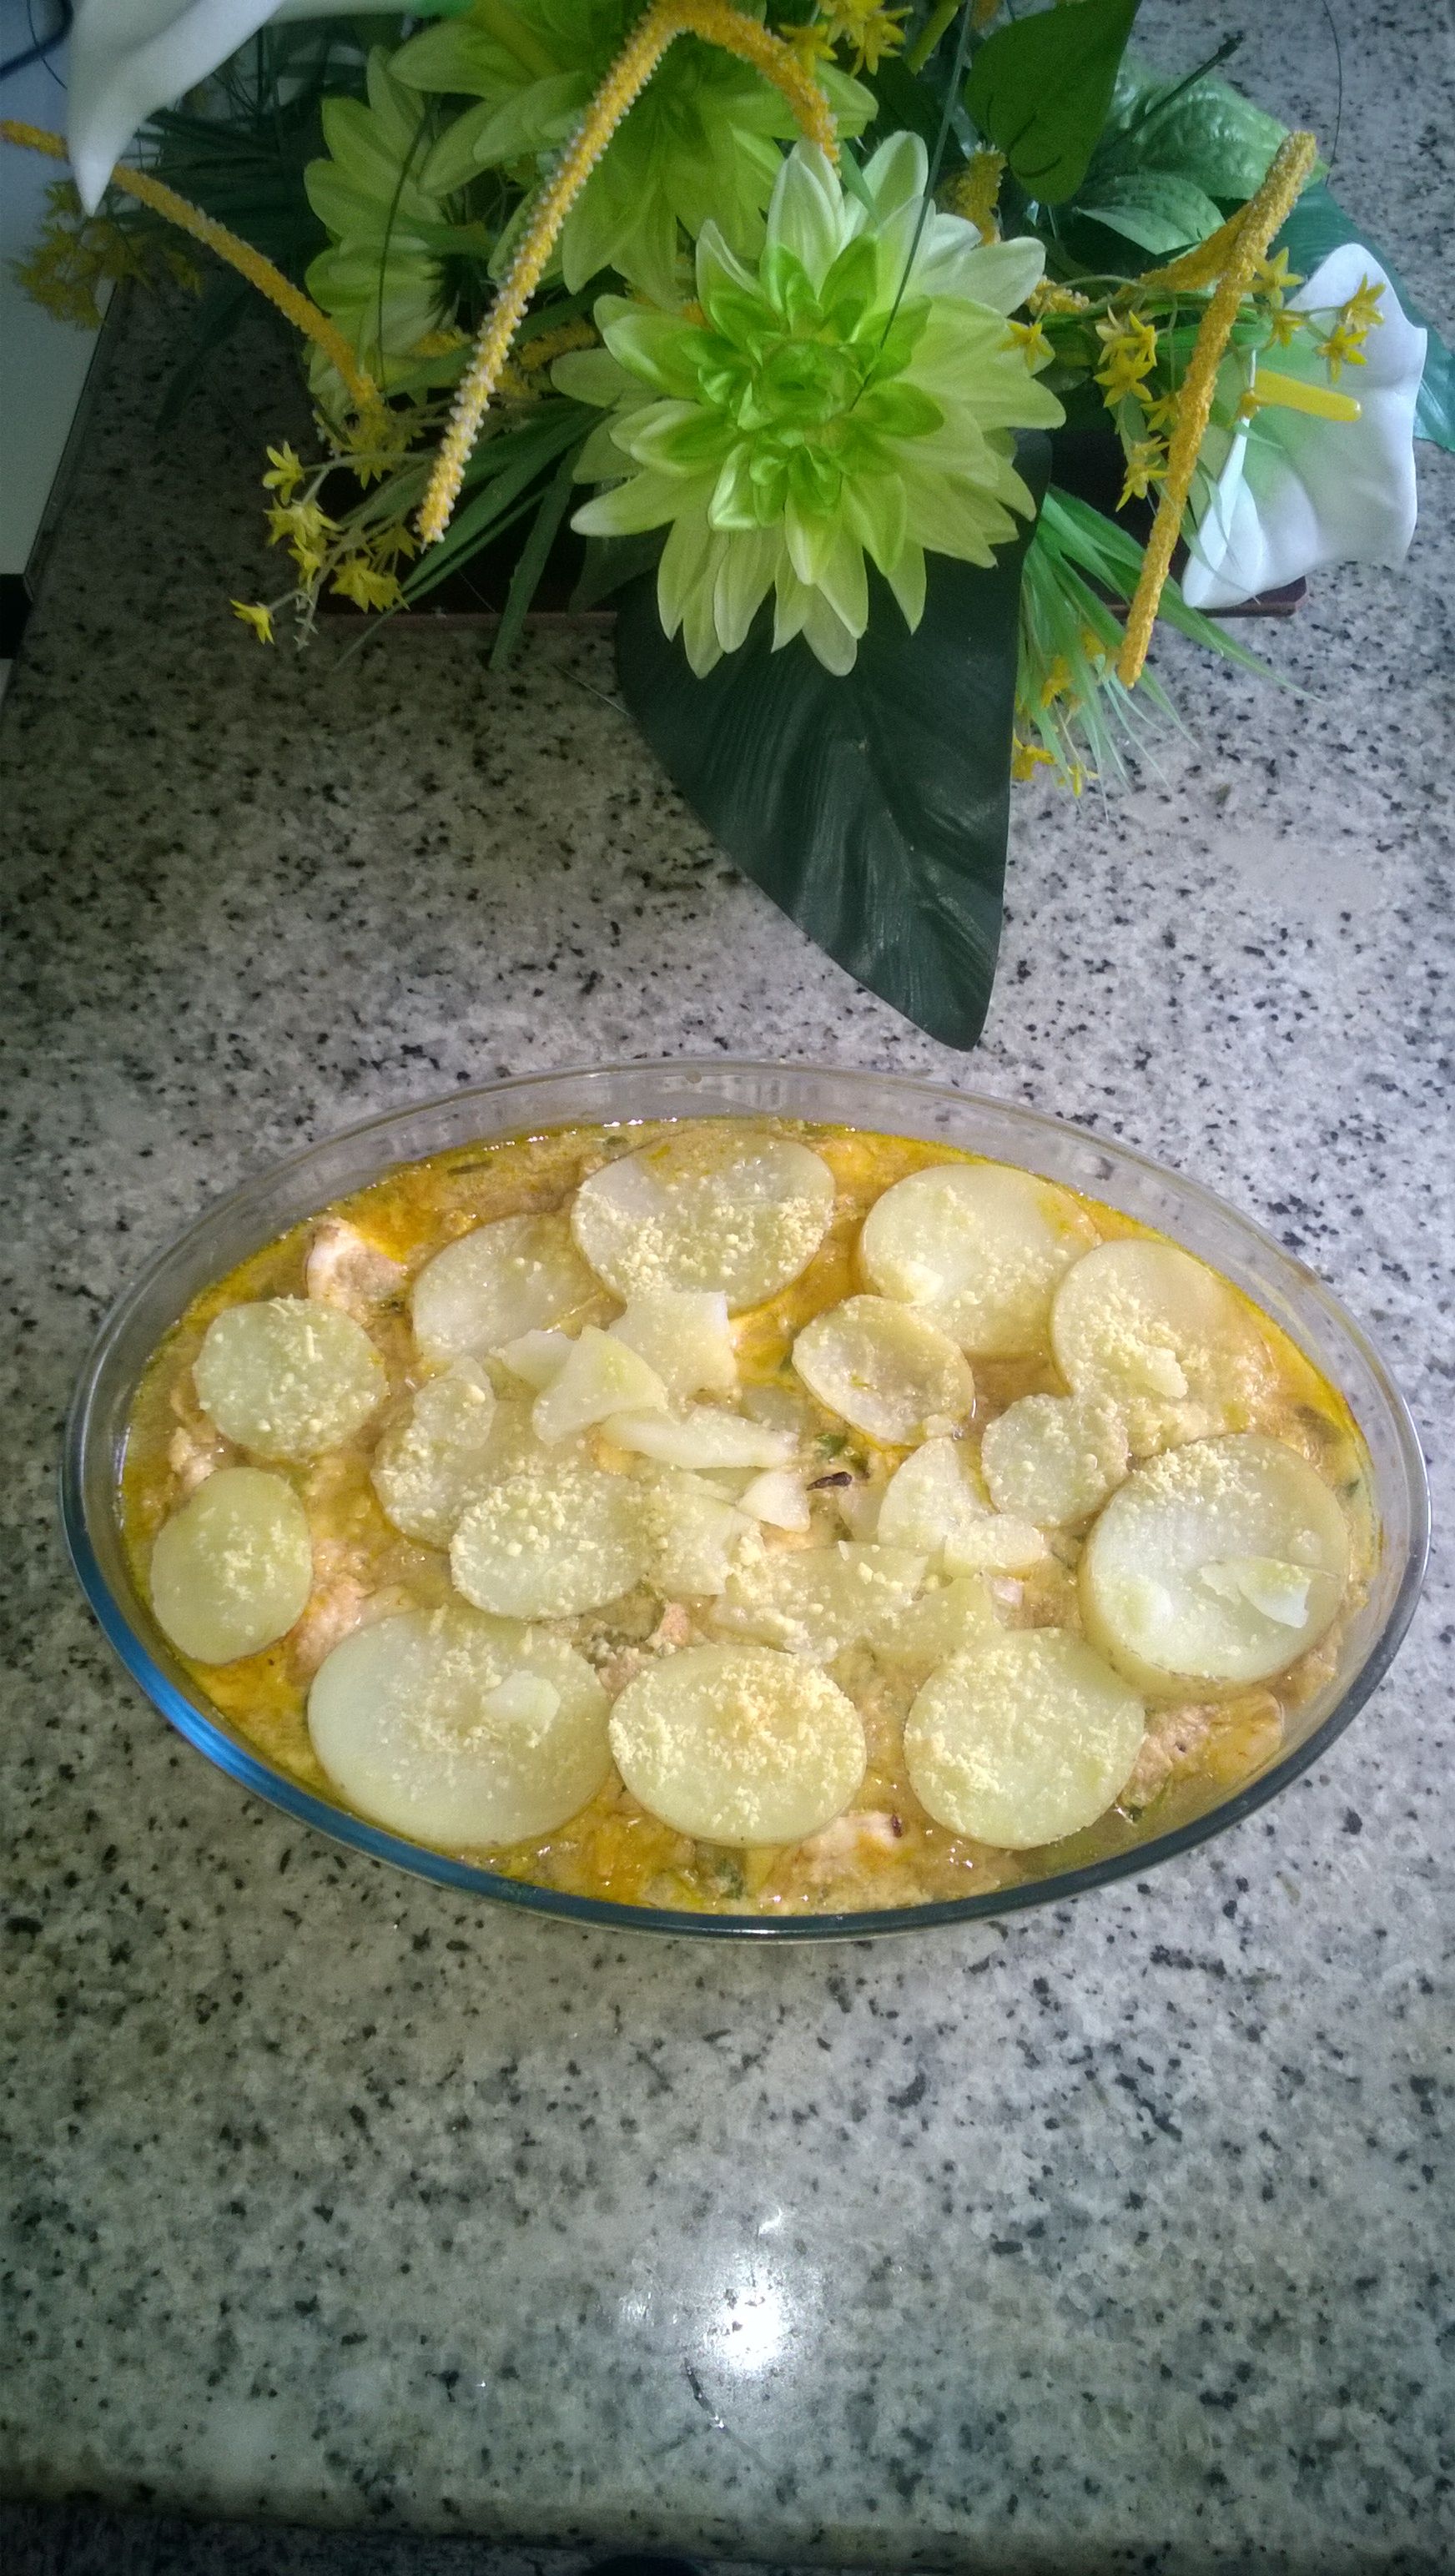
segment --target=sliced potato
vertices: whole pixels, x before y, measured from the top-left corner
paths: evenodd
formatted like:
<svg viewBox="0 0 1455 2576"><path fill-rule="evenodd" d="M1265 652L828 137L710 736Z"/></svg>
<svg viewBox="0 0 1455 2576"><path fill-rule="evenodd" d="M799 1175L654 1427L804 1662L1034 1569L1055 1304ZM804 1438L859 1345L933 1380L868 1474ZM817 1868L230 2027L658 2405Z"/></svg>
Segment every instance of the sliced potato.
<svg viewBox="0 0 1455 2576"><path fill-rule="evenodd" d="M907 1608L925 1574L925 1558L896 1548L842 1542L823 1547L772 1550L734 1570L711 1615L713 1626L724 1633L749 1637L812 1660L829 1660L849 1646L873 1636L880 1623Z"/></svg>
<svg viewBox="0 0 1455 2576"><path fill-rule="evenodd" d="M1114 1404L1104 1397L1067 1398L1038 1393L1017 1400L984 1430L980 1464L996 1509L1044 1526L1069 1527L1089 1518L1126 1475L1129 1455L1126 1424Z"/></svg>
<svg viewBox="0 0 1455 2576"><path fill-rule="evenodd" d="M600 1789L610 1769L606 1695L582 1657L551 1636L454 1606L444 1610L407 1612L358 1630L334 1649L315 1675L308 1703L308 1727L319 1761L349 1804L367 1817L423 1842L453 1848L505 1844L548 1833L572 1817Z"/></svg>
<svg viewBox="0 0 1455 2576"><path fill-rule="evenodd" d="M759 1549L762 1542L751 1519L698 1475L668 1470L651 1489L652 1526L656 1551L651 1578L667 1598L698 1598L722 1594L746 1546Z"/></svg>
<svg viewBox="0 0 1455 2576"><path fill-rule="evenodd" d="M388 1393L384 1364L363 1327L351 1316L307 1298L280 1297L227 1307L209 1324L192 1371L199 1403L217 1429L236 1445L267 1459L305 1461L356 1434Z"/></svg>
<svg viewBox="0 0 1455 2576"><path fill-rule="evenodd" d="M999 1632L974 1644L929 1678L916 1699L905 1728L904 1754L911 1785L928 1814L949 1829L994 1847L1016 1850L1051 1844L1090 1826L1111 1804L1134 1766L1144 1735L1144 1707L1134 1692L1090 1647L1062 1630L1036 1629Z"/></svg>
<svg viewBox="0 0 1455 2576"><path fill-rule="evenodd" d="M720 1645L689 1648L654 1665L629 1683L611 1711L610 1748L627 1788L647 1810L683 1834L735 1847L771 1846L797 1842L841 1814L863 1781L866 1756L862 1724L852 1703L827 1677L787 1655L761 1647Z"/></svg>
<svg viewBox="0 0 1455 2576"><path fill-rule="evenodd" d="M916 1307L972 1356L1003 1357L1035 1352L1047 1341L1052 1293L1065 1270L1097 1239L1091 1219L1068 1192L1007 1164L938 1165L911 1175L886 1190L870 1211L860 1238L860 1260L866 1278L879 1293Z"/></svg>
<svg viewBox="0 0 1455 2576"><path fill-rule="evenodd" d="M644 1359L674 1399L685 1399L699 1392L726 1393L737 1384L737 1360L728 1319L727 1296L720 1290L664 1288L642 1292L629 1299L623 1312L610 1327L611 1333Z"/></svg>
<svg viewBox="0 0 1455 2576"><path fill-rule="evenodd" d="M611 1417L604 1426L609 1437L621 1448L680 1468L705 1470L740 1467L762 1469L787 1465L794 1449L788 1436L740 1416L715 1407L690 1405L679 1415L637 1411Z"/></svg>
<svg viewBox="0 0 1455 2576"><path fill-rule="evenodd" d="M485 1483L491 1481L502 1452L496 1439L497 1401L481 1364L464 1359L419 1389L404 1416L385 1429L370 1472L381 1507L392 1524L406 1535L436 1547L446 1547L463 1513Z"/></svg>
<svg viewBox="0 0 1455 2576"><path fill-rule="evenodd" d="M480 1225L446 1246L423 1267L413 1285L411 1306L415 1338L424 1357L440 1366L463 1356L481 1358L529 1332L553 1328L596 1302L598 1285L575 1249L565 1215L516 1215Z"/></svg>
<svg viewBox="0 0 1455 2576"><path fill-rule="evenodd" d="M732 1311L745 1310L775 1295L808 1267L832 1215L836 1187L827 1165L810 1149L789 1139L710 1127L694 1134L691 1124L667 1142L606 1164L580 1184L571 1222L580 1251L614 1294L628 1301L665 1289L722 1291Z"/></svg>
<svg viewBox="0 0 1455 2576"><path fill-rule="evenodd" d="M182 1653L203 1663L223 1664L258 1652L286 1634L303 1612L312 1585L312 1551L307 1516L291 1486L280 1476L252 1467L223 1467L210 1474L156 1536L150 1567L150 1600L160 1627Z"/></svg>
<svg viewBox="0 0 1455 2576"><path fill-rule="evenodd" d="M452 1576L457 1589L474 1607L497 1615L522 1619L568 1617L613 1601L646 1576L654 1549L644 1489L625 1476L612 1476L578 1459L524 1466L490 1488L469 1507L455 1532L450 1551Z"/></svg>
<svg viewBox="0 0 1455 2576"><path fill-rule="evenodd" d="M737 1499L743 1512L755 1520L790 1533L803 1533L809 1529L812 1515L802 1475L783 1469L769 1469L752 1480Z"/></svg>
<svg viewBox="0 0 1455 2576"><path fill-rule="evenodd" d="M598 1328L588 1325L570 1348L567 1360L536 1399L531 1419L538 1439L549 1445L575 1435L617 1413L635 1408L666 1409L666 1392L658 1375L636 1351Z"/></svg>
<svg viewBox="0 0 1455 2576"><path fill-rule="evenodd" d="M928 1439L897 1468L884 1491L874 1534L886 1543L937 1557L948 1541L964 1535L974 1523L990 1517L991 1505L974 1459L960 1442L946 1436Z"/></svg>
<svg viewBox="0 0 1455 2576"><path fill-rule="evenodd" d="M955 1430L969 1418L975 1399L970 1369L956 1345L931 1322L904 1305L880 1296L855 1296L819 1315L796 1337L792 1364L818 1401L872 1438L887 1445L905 1445Z"/></svg>
<svg viewBox="0 0 1455 2576"><path fill-rule="evenodd" d="M943 1567L952 1574L980 1571L990 1574L1019 1575L1039 1565L1050 1553L1044 1534L1033 1524L1015 1515L991 1513L946 1540L942 1555Z"/></svg>
<svg viewBox="0 0 1455 2576"><path fill-rule="evenodd" d="M1092 1526L1078 1574L1086 1634L1140 1687L1163 1697L1267 1682L1320 1640L1338 1611L1348 1575L1350 1541L1339 1503L1311 1466L1292 1447L1261 1434L1247 1432L1184 1445L1135 1468Z"/></svg>
<svg viewBox="0 0 1455 2576"><path fill-rule="evenodd" d="M1124 1412L1134 1455L1245 1426L1261 1353L1248 1313L1219 1274L1177 1247L1141 1238L1125 1238L1100 1245L1069 1269L1057 1292L1052 1313L1052 1342L1057 1365L1077 1396L1107 1398Z"/></svg>
<svg viewBox="0 0 1455 2576"><path fill-rule="evenodd" d="M544 1390L565 1364L574 1346L571 1337L557 1328L530 1330L499 1346L491 1355L514 1377L538 1392Z"/></svg>
<svg viewBox="0 0 1455 2576"><path fill-rule="evenodd" d="M878 1655L890 1663L934 1668L996 1630L995 1609L985 1577L969 1573L925 1592L903 1608L882 1616L874 1625L869 1640Z"/></svg>

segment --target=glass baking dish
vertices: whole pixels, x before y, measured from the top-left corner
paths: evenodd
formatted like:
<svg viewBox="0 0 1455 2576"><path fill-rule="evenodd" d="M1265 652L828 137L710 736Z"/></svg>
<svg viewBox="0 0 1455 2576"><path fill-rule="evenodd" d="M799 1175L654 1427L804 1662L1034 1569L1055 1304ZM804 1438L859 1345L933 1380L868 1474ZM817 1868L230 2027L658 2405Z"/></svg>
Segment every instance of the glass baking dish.
<svg viewBox="0 0 1455 2576"><path fill-rule="evenodd" d="M113 1648L160 1712L217 1767L292 1816L373 1857L463 1892L592 1925L720 1939L793 1941L872 1937L1050 1904L1167 1859L1250 1815L1322 1755L1386 1675L1418 1599L1428 1539L1428 1497L1420 1449L1402 1397L1358 1324L1300 1261L1198 1184L1162 1169L1126 1147L1027 1108L917 1080L846 1069L717 1060L617 1065L499 1081L377 1117L290 1156L219 1201L152 1263L107 1318L77 1388L66 1431L61 1498L66 1536L79 1580ZM1368 1592L1343 1635L1338 1669L1291 1721L1294 1732L1267 1766L1166 1831L1128 1823L1122 1846L1092 1861L968 1897L898 1909L784 1917L671 1911L586 1898L506 1878L380 1829L273 1768L233 1732L170 1648L133 1582L123 1544L117 1497L126 1428L139 1381L157 1345L197 1292L303 1218L404 1164L474 1141L581 1123L615 1124L758 1113L913 1136L1014 1163L1108 1203L1198 1254L1244 1289L1291 1337L1349 1404L1371 1458L1378 1547Z"/></svg>

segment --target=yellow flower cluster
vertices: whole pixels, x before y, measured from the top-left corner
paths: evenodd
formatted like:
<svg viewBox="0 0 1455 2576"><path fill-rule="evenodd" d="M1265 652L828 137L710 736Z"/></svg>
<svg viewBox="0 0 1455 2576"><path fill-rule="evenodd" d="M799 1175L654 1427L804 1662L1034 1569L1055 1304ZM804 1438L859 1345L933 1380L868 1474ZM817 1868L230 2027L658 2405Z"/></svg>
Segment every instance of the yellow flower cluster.
<svg viewBox="0 0 1455 2576"><path fill-rule="evenodd" d="M1102 344L1103 362L1094 379L1103 388L1106 405L1113 410L1128 395L1141 399L1143 384L1157 361L1157 332L1155 324L1134 312L1114 312L1100 319L1094 327Z"/></svg>
<svg viewBox="0 0 1455 2576"><path fill-rule="evenodd" d="M882 0L825 0L814 28L822 30L828 41L828 49L840 44L850 49L853 71L876 71L882 59L901 50L905 41L904 22L910 13L907 7L891 8Z"/></svg>

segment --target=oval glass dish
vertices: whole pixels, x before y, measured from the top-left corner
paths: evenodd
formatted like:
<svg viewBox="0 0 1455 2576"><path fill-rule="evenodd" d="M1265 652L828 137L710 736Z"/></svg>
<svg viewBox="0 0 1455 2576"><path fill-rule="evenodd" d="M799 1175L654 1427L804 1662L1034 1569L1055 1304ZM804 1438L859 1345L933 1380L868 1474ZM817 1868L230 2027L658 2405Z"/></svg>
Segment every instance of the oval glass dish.
<svg viewBox="0 0 1455 2576"><path fill-rule="evenodd" d="M150 1266L108 1317L78 1386L66 1433L62 1498L66 1537L80 1582L113 1648L160 1712L220 1769L294 1817L371 1856L461 1891L603 1927L739 1939L808 1940L859 1938L998 1914L1064 1898L1164 1860L1249 1815L1320 1756L1385 1676L1419 1596L1428 1536L1428 1501L1421 1452L1401 1396L1360 1328L1307 1268L1198 1184L1163 1170L1124 1147L1029 1109L911 1079L787 1064L691 1062L623 1065L505 1080L376 1118L290 1157L221 1200ZM872 1911L780 1915L712 1914L619 1903L532 1884L415 1844L356 1815L269 1765L230 1728L167 1643L132 1578L123 1540L118 1490L127 1428L139 1384L158 1345L197 1293L301 1220L401 1166L472 1142L588 1123L616 1126L729 1115L781 1117L913 1137L1014 1164L1085 1194L1166 1235L1226 1275L1282 1328L1348 1405L1369 1453L1378 1532L1368 1589L1342 1632L1337 1668L1296 1714L1290 1733L1264 1768L1165 1829L1128 1822L1117 1846L1090 1862L948 1901Z"/></svg>

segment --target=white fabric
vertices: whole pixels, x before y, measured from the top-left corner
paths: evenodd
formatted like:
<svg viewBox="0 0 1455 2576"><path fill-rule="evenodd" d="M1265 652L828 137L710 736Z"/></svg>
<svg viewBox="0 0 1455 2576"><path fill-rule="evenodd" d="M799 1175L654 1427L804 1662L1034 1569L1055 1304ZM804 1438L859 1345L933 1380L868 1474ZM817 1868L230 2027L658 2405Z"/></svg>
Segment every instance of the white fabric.
<svg viewBox="0 0 1455 2576"><path fill-rule="evenodd" d="M1380 320L1367 334L1364 366L1345 366L1337 390L1353 396L1362 407L1358 421L1341 423L1270 405L1236 432L1210 431L1202 452L1215 484L1198 517L1180 587L1188 604L1203 610L1225 609L1338 561L1397 566L1408 550L1416 519L1413 425L1428 335L1409 322L1379 261L1363 247L1350 243L1335 250L1289 301L1290 309L1326 312L1347 302L1365 281L1384 287ZM1328 372L1310 336L1300 333L1288 347L1263 353L1272 371L1326 384Z"/></svg>

